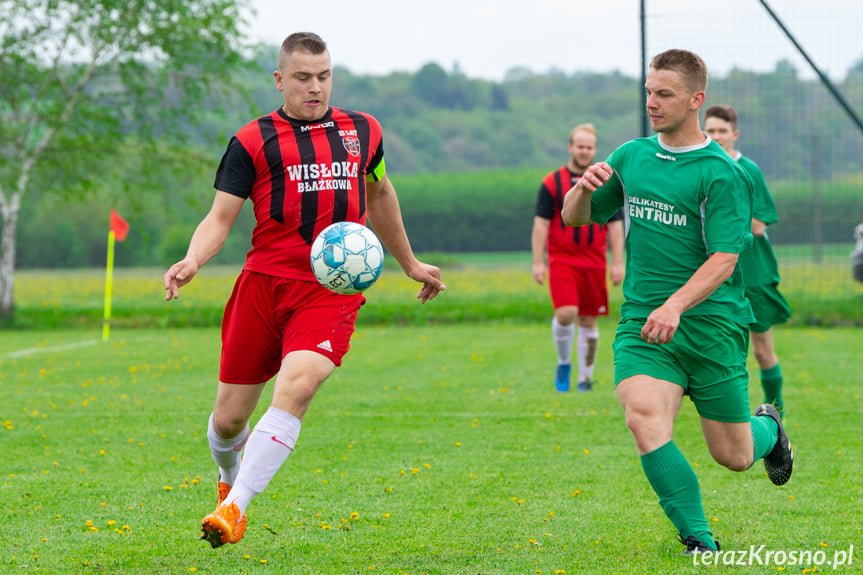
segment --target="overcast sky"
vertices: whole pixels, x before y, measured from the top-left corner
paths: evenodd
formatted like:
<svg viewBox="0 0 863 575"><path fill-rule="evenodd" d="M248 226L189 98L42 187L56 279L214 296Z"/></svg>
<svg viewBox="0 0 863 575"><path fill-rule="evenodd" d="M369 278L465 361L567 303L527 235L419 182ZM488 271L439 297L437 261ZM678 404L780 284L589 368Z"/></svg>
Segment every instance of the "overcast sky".
<svg viewBox="0 0 863 575"><path fill-rule="evenodd" d="M640 75L639 0L433 0L421 2L410 0L330 0L306 4L291 0L251 0L257 12L247 30L249 39L278 45L285 36L296 31L316 31L328 44L333 62L359 74L384 75L393 71L415 71L432 61L451 71L456 64L468 77L501 80L509 68L524 67L541 74L555 68L568 74L579 71L619 71L632 76ZM691 49L704 57L712 74L723 74L733 67L757 71L771 70L779 59L789 59L805 77L813 73L758 0L647 0L648 55L673 47ZM863 58L863 0L766 0L814 61L832 78L840 80L851 66Z"/></svg>

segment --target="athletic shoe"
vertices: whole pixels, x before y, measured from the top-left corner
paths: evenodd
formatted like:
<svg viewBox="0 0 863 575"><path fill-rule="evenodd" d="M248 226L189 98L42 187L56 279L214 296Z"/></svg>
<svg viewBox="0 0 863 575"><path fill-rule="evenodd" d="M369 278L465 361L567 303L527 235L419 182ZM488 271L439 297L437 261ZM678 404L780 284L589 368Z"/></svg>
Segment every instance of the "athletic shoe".
<svg viewBox="0 0 863 575"><path fill-rule="evenodd" d="M204 518L201 524L202 533L200 538L207 541L214 548L218 547L227 543L235 544L243 538L247 524L247 518L245 513L241 513L235 502L231 504L217 507L215 511Z"/></svg>
<svg viewBox="0 0 863 575"><path fill-rule="evenodd" d="M677 536L678 540L686 546L686 550L683 555L689 556L706 552L721 552L721 547L718 541L714 540L715 550L705 543L697 539L692 535L688 536L685 540L678 532Z"/></svg>
<svg viewBox="0 0 863 575"><path fill-rule="evenodd" d="M593 381L589 380L583 380L578 383L577 388L578 392L584 392L591 391L593 386Z"/></svg>
<svg viewBox="0 0 863 575"><path fill-rule="evenodd" d="M778 434L776 444L770 453L763 457L765 469L771 481L776 485L781 486L789 480L793 469L793 453L789 439L785 431L781 416L776 408L771 404L762 404L755 410L755 416L764 416L771 417L778 425Z"/></svg>
<svg viewBox="0 0 863 575"><path fill-rule="evenodd" d="M571 364L558 364L555 379L555 387L558 392L568 392L570 387L570 380Z"/></svg>
<svg viewBox="0 0 863 575"><path fill-rule="evenodd" d="M219 480L217 486L218 490L218 494L217 507L221 506L222 502L226 499L231 489L231 485L228 484Z"/></svg>

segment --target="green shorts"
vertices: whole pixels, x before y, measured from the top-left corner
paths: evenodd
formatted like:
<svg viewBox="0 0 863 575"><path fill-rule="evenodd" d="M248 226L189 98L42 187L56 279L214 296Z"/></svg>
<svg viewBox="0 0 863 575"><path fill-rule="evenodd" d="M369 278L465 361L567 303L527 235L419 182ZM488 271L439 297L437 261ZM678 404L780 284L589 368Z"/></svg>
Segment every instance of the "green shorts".
<svg viewBox="0 0 863 575"><path fill-rule="evenodd" d="M776 284L760 286L746 287L745 294L750 302L756 321L749 326L752 332L763 333L769 330L773 326L787 322L791 315L790 307L784 296L780 293Z"/></svg>
<svg viewBox="0 0 863 575"><path fill-rule="evenodd" d="M700 416L710 420L735 423L749 421L750 416L746 362L749 344L749 329L718 316L683 316L671 342L667 344L649 344L641 338L641 331L646 321L643 317L622 320L618 325L613 345L615 376L615 385L632 376L645 375L680 385L694 404Z"/></svg>

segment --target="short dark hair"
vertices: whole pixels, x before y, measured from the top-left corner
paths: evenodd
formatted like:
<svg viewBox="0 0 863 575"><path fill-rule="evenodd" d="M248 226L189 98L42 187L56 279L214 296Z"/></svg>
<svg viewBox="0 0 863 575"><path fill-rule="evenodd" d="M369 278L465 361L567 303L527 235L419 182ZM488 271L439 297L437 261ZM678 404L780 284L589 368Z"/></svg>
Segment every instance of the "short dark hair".
<svg viewBox="0 0 863 575"><path fill-rule="evenodd" d="M738 115L733 107L726 105L714 105L707 109L705 113L705 122L708 118L715 117L730 123L733 131L737 131L738 119Z"/></svg>
<svg viewBox="0 0 863 575"><path fill-rule="evenodd" d="M278 58L278 67L282 70L282 64L286 62L293 52L299 50L307 52L314 55L317 55L327 51L327 46L323 39L315 33L309 32L297 32L286 37L282 43Z"/></svg>
<svg viewBox="0 0 863 575"><path fill-rule="evenodd" d="M670 70L678 72L682 77L685 86L692 93L706 90L708 81L707 67L704 61L696 54L687 50L671 49L654 56L649 67L654 70Z"/></svg>

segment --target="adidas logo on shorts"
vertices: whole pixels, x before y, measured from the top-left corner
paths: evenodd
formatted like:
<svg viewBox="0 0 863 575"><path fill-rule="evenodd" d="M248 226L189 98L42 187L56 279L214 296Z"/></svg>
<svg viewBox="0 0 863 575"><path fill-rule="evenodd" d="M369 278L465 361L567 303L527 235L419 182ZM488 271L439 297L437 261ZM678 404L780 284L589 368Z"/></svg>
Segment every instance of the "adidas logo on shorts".
<svg viewBox="0 0 863 575"><path fill-rule="evenodd" d="M317 345L318 346L316 347L332 353L333 349L329 340L325 340Z"/></svg>

